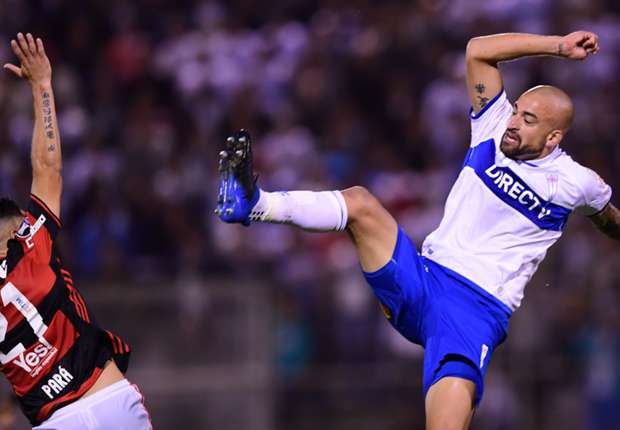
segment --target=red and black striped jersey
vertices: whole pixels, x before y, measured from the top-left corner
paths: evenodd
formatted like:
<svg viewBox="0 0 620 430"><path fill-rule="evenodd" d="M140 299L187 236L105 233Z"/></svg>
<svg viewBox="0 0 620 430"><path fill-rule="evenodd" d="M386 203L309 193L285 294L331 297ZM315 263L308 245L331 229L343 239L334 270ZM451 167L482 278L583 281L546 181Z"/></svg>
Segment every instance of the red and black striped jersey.
<svg viewBox="0 0 620 430"><path fill-rule="evenodd" d="M71 275L62 265L60 257L55 245L55 239L61 227L60 221L39 198L31 194L28 210L15 239L9 241L7 256L0 262L0 279L2 283L0 290L0 369L9 380L25 414L33 425L37 425L50 416L53 411L78 399L95 383L107 361L113 358L122 372L126 371L129 359L129 347L119 338L97 326L82 297L75 287Z"/></svg>

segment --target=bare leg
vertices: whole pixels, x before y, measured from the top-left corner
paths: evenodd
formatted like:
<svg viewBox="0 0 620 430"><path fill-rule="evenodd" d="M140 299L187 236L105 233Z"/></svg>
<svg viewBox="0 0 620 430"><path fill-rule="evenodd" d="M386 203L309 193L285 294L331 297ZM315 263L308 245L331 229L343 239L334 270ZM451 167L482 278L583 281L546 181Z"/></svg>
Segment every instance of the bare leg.
<svg viewBox="0 0 620 430"><path fill-rule="evenodd" d="M426 418L426 426L427 430L464 430L468 429L474 411L473 406L475 391L475 385L472 381L456 377L444 377L432 386L428 392L425 400Z"/></svg>
<svg viewBox="0 0 620 430"><path fill-rule="evenodd" d="M347 230L357 250L362 269L367 272L373 272L379 269L389 262L392 257L397 240L398 224L390 214L369 191L362 187L357 186L341 191L348 209L348 219Z"/></svg>

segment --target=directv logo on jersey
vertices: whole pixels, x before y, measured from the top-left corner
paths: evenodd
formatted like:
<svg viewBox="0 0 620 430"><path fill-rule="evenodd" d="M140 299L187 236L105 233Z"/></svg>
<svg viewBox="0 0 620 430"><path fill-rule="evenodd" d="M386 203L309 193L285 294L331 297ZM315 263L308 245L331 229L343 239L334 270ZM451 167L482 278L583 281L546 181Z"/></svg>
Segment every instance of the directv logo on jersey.
<svg viewBox="0 0 620 430"><path fill-rule="evenodd" d="M74 378L72 374L60 365L58 367L58 372L54 373L48 380L47 383L41 386L41 390L51 399L52 399L62 391Z"/></svg>
<svg viewBox="0 0 620 430"><path fill-rule="evenodd" d="M551 213L551 210L541 207L541 202L533 192L527 189L525 185L515 179L506 171L501 170L494 164L485 170L485 174L492 179L494 184L511 198L517 201L522 205L526 207L530 211L534 211L537 207L537 215L538 219L542 219Z"/></svg>
<svg viewBox="0 0 620 430"><path fill-rule="evenodd" d="M496 165L496 147L492 138L469 149L462 168L471 168L489 190L505 203L527 218L539 228L547 230L561 231L564 227L571 212L570 209L546 200L534 191L525 180L520 177L512 170L508 166L502 167ZM553 186L557 188L557 177ZM547 181L551 183L548 176Z"/></svg>

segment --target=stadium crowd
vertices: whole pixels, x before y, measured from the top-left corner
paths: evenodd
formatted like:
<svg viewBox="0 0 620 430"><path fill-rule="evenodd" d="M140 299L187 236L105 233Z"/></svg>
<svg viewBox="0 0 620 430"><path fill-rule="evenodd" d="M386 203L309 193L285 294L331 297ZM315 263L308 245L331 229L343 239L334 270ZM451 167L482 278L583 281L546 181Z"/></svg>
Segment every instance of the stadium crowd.
<svg viewBox="0 0 620 430"><path fill-rule="evenodd" d="M354 251L343 234L313 235L278 226L256 225L249 228L225 225L212 214L217 194L217 153L227 134L246 127L255 138L255 163L263 189L337 189L362 184L375 193L418 244L439 224L446 195L460 168L469 141L468 100L464 79L464 50L469 37L508 30L561 35L580 28L599 33L602 52L583 63L534 59L502 65L509 97L541 82L556 85L569 92L576 105L576 122L563 148L619 190L620 132L620 4L611 0L430 0L408 1L332 0L214 1L178 0L40 1L7 0L0 8L0 61L12 61L8 41L18 31L31 31L44 39L53 65L64 157L63 254L85 290L119 282L137 290L162 279L177 282L194 315L209 311L206 292L183 279L228 277L264 280L275 314L275 357L286 396L282 398L281 428L313 428L311 415L295 409L307 400L301 390L308 372L320 364L405 363L408 380L421 379L421 354L390 330L362 278ZM615 429L620 421L620 254L616 244L599 234L586 218L573 215L565 238L553 249L526 291L525 305L513 317L508 341L495 355L476 429L513 429L518 416L529 413L537 428ZM0 80L0 192L25 201L30 181L31 100L27 87L6 73ZM396 429L410 427L423 411L410 400L395 416L385 397L375 414ZM347 420L333 411L334 428L347 429ZM355 414L341 398L341 415ZM370 390L364 394L375 401L385 393Z"/></svg>

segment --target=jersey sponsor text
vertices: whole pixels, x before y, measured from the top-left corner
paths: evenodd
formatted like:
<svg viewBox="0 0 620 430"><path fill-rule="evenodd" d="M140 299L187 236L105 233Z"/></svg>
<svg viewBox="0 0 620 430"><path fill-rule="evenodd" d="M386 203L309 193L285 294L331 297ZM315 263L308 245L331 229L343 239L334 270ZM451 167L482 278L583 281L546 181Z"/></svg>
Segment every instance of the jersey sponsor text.
<svg viewBox="0 0 620 430"><path fill-rule="evenodd" d="M57 372L51 375L46 384L42 385L41 389L50 399L54 399L55 396L61 393L66 386L74 379L73 375L59 364Z"/></svg>

